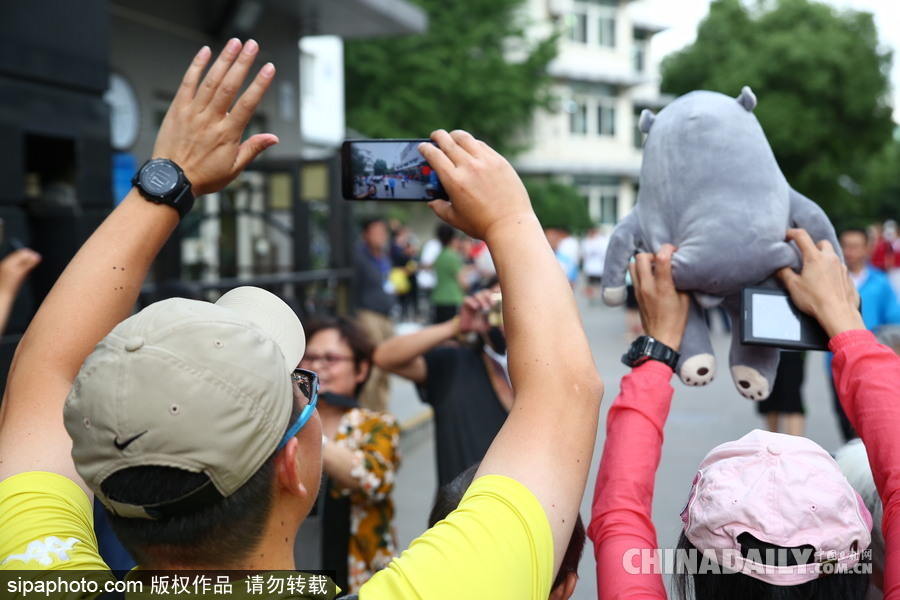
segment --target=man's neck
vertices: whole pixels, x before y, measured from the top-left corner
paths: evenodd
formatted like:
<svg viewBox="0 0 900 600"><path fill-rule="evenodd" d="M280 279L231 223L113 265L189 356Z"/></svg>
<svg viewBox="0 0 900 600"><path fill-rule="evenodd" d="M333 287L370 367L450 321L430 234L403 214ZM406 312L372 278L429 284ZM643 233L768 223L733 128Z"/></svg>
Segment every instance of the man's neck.
<svg viewBox="0 0 900 600"><path fill-rule="evenodd" d="M235 563L226 563L216 562L216 556L202 563L186 563L162 561L151 564L141 564L141 570L199 570L272 571L286 570L291 571L295 570L294 545L297 532L302 521L298 522L298 511L296 503L279 503L276 499L273 503L272 511L266 522L262 536L259 541L246 556Z"/></svg>

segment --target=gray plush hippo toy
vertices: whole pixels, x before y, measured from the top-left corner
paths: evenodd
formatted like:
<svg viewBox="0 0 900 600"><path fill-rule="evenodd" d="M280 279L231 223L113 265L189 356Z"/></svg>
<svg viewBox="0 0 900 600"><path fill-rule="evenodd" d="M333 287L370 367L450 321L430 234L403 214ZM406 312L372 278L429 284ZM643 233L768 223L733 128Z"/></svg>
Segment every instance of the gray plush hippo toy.
<svg viewBox="0 0 900 600"><path fill-rule="evenodd" d="M616 226L610 242L602 278L604 301L610 305L622 304L626 297L625 276L630 259L636 251L657 252L664 243L674 244L673 275L677 289L692 292L691 311L680 349L681 357L676 370L681 380L688 385L705 385L712 380L717 370L703 310L722 304L735 324L739 323L741 289L748 286L778 287L774 273L784 266L800 269L800 255L794 246L784 241L788 227L804 227L816 241L827 240L840 252L832 224L818 205L791 188L782 173L760 125L752 111L757 99L747 86L736 99L719 93L698 90L677 98L656 115L645 109L638 124L646 137L637 203L632 212ZM778 348L742 345L735 325L729 358L732 377L740 394L755 401L769 397L779 358Z"/></svg>

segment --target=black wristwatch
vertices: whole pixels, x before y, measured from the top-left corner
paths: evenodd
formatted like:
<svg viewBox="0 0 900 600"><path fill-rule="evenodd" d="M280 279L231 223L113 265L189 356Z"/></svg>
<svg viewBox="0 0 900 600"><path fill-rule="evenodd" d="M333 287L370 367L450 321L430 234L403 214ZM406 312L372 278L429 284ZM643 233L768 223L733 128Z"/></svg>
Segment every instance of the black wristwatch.
<svg viewBox="0 0 900 600"><path fill-rule="evenodd" d="M636 367L644 363L649 360L655 360L665 364L674 370L680 358L680 354L671 348L648 335L640 335L632 344L627 353L622 356L622 362L629 367Z"/></svg>
<svg viewBox="0 0 900 600"><path fill-rule="evenodd" d="M191 209L194 203L194 197L191 190L191 184L180 167L169 159L160 158L147 161L139 170L132 179L132 183L147 200L159 204L166 204L176 209L182 219Z"/></svg>

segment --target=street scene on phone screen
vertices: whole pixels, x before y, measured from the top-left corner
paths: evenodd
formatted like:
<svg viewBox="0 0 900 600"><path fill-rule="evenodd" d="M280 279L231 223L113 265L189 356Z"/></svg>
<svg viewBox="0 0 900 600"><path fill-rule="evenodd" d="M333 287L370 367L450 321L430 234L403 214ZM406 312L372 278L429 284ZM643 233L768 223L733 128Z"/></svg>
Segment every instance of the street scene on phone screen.
<svg viewBox="0 0 900 600"><path fill-rule="evenodd" d="M397 141L384 140L370 142L360 141L351 143L351 155L352 165L350 170L354 185L354 197L358 199L393 200L431 200L437 197L438 181L437 175L424 159L418 149L419 141Z"/></svg>

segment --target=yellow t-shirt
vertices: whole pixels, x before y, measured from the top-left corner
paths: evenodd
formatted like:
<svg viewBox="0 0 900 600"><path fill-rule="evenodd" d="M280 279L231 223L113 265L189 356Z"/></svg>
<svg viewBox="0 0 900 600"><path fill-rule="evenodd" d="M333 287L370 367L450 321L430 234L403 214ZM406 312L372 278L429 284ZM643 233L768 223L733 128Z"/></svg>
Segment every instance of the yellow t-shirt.
<svg viewBox="0 0 900 600"><path fill-rule="evenodd" d="M335 596L334 586L322 576L293 572L265 572L231 582L225 571L205 575L198 571L182 572L161 572L155 579L150 572L150 581L139 582L133 571L127 577L134 585L124 590L100 557L93 527L93 514L89 500L80 487L62 475L45 472L28 472L0 481L0 598L51 598L55 600L90 600L105 592L123 591L129 600L155 600L160 597L187 598L272 600L289 598L326 600Z"/></svg>
<svg viewBox="0 0 900 600"><path fill-rule="evenodd" d="M416 539L406 551L360 589L360 600L380 600L485 598L492 600L546 600L553 580L553 546L550 526L542 507L530 491L517 481L501 476L492 475L475 479L455 512ZM17 570L98 569L97 578L111 579L112 575L98 554L90 503L81 488L64 476L45 472L28 472L0 481L0 568Z"/></svg>
<svg viewBox="0 0 900 600"><path fill-rule="evenodd" d="M88 569L109 569L97 552L98 544L94 533L92 508L87 497L80 487L64 476L47 472L29 472L10 477L0 483L0 568L17 570Z"/></svg>
<svg viewBox="0 0 900 600"><path fill-rule="evenodd" d="M552 583L554 551L551 530L544 510L532 493L519 482L503 476L489 475L475 480L454 512L416 539L405 552L385 569L375 574L360 590L360 600L393 600L482 598L493 600L547 600Z"/></svg>

